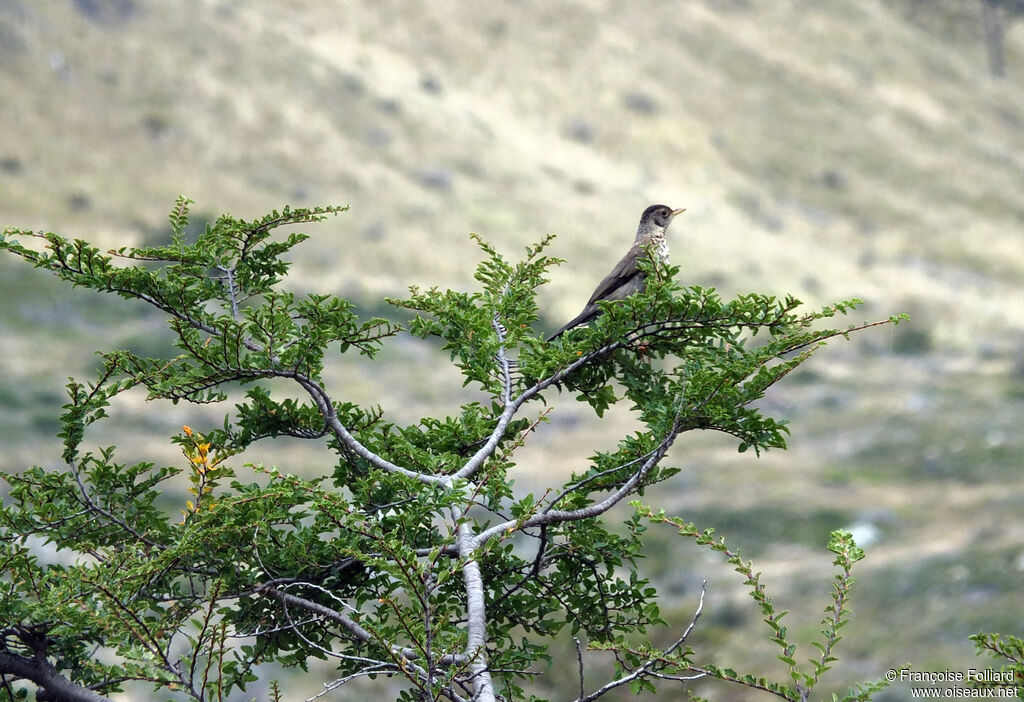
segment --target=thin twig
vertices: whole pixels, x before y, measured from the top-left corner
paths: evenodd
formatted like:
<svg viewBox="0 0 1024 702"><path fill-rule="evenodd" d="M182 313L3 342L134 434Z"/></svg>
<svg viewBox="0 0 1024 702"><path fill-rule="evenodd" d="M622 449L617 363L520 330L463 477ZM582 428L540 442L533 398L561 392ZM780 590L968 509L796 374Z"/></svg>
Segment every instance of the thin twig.
<svg viewBox="0 0 1024 702"><path fill-rule="evenodd" d="M582 656L578 639L576 643L580 668L580 695L575 702L592 702L612 690L639 679L649 676L684 681L693 680L708 674L707 672L696 668L690 668L699 674L691 677L663 675L654 670L655 666L666 661L664 657L670 655L683 644L694 629L702 613L706 591L706 581L703 581L698 606L688 626L680 638L675 642L658 657L651 656L639 667L628 674L611 681L589 695L585 695L583 689Z"/></svg>

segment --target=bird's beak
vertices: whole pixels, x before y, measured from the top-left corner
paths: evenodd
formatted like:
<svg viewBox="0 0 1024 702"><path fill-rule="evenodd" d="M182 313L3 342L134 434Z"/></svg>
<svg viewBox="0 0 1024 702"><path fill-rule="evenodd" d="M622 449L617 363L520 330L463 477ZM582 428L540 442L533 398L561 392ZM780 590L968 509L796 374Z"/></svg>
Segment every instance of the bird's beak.
<svg viewBox="0 0 1024 702"><path fill-rule="evenodd" d="M673 210L671 214L673 218L681 214L687 210L684 208L682 208L680 209Z"/></svg>

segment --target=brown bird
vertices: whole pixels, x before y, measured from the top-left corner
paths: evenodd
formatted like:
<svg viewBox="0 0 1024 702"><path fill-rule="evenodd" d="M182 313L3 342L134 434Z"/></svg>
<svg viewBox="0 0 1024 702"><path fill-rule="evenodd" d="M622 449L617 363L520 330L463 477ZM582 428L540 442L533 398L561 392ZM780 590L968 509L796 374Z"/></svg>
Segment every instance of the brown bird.
<svg viewBox="0 0 1024 702"><path fill-rule="evenodd" d="M666 234L666 229L674 218L686 210L674 209L664 205L652 205L643 212L640 221L633 246L596 288L581 313L574 318L549 337L547 341L553 341L566 331L591 320L600 314L601 310L595 303L600 300L620 300L645 288L645 274L637 267L637 260L642 256L647 255L648 246L652 247L661 262L667 262L669 250Z"/></svg>

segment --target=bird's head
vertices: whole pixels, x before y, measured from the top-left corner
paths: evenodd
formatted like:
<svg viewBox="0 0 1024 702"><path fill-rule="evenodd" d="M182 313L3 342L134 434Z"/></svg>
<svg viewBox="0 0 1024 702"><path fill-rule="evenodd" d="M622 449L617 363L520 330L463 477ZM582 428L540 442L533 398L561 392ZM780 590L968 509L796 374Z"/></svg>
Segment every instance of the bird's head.
<svg viewBox="0 0 1024 702"><path fill-rule="evenodd" d="M654 238L662 238L665 230L674 218L685 211L685 209L673 209L664 205L652 205L645 210L641 217L636 239L638 243Z"/></svg>
<svg viewBox="0 0 1024 702"><path fill-rule="evenodd" d="M664 205L652 205L645 210L641 217L641 224L646 222L662 229L667 228L674 218L685 211L685 209L673 209Z"/></svg>

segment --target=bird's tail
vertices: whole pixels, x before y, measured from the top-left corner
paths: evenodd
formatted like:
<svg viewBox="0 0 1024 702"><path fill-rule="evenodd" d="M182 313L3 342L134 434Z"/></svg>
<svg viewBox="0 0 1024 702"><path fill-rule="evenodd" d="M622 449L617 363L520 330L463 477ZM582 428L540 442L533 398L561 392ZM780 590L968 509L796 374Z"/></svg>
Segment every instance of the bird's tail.
<svg viewBox="0 0 1024 702"><path fill-rule="evenodd" d="M564 325L550 336L548 337L547 341L550 342L560 337L563 333L592 319L597 314L597 308L588 305L581 313Z"/></svg>

